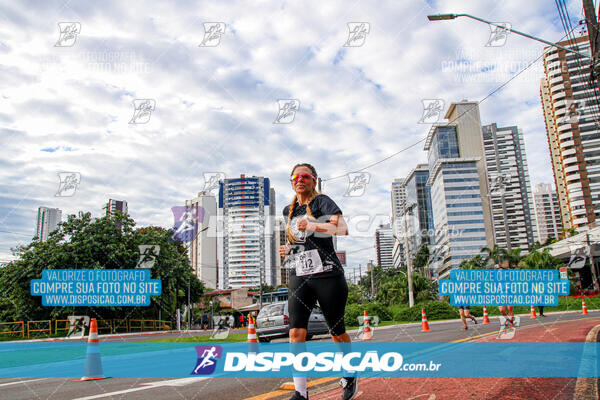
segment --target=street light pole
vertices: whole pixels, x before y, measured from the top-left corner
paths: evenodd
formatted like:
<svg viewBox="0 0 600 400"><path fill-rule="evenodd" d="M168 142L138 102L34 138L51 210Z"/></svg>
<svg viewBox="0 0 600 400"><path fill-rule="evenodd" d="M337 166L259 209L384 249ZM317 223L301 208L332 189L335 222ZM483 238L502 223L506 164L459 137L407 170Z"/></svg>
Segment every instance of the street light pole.
<svg viewBox="0 0 600 400"><path fill-rule="evenodd" d="M428 15L427 17L430 21L449 20L455 19L459 17L467 17L490 25L495 26L508 32L512 32L519 35L532 39L550 46L558 48L568 52L576 54L581 57L588 58L588 59L592 57L574 50L570 49L531 35L524 33L514 29L503 26L469 14L438 14L436 15Z"/></svg>
<svg viewBox="0 0 600 400"><path fill-rule="evenodd" d="M411 210L414 205L411 204L411 206L407 208L406 205L406 200L403 204L404 232L405 254L407 269L408 288L409 294L409 307L413 307L414 305L413 283L412 278L412 259L410 255L409 246L408 236L407 217L407 210Z"/></svg>

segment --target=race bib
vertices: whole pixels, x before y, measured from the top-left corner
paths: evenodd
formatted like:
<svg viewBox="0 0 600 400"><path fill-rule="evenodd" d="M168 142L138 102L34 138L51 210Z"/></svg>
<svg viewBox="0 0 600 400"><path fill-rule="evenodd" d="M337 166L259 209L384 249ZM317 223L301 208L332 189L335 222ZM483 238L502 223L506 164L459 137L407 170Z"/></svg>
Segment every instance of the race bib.
<svg viewBox="0 0 600 400"><path fill-rule="evenodd" d="M297 276L301 276L313 274L323 272L331 269L331 266L327 266L325 269L317 250L313 249L314 250L305 251L295 254L290 255L290 259L289 262L290 268L295 268Z"/></svg>

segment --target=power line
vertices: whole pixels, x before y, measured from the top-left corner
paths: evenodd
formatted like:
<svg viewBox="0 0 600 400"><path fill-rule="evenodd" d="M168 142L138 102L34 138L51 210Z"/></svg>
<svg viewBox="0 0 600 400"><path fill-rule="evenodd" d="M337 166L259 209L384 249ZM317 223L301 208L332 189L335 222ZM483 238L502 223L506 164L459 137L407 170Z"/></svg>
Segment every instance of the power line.
<svg viewBox="0 0 600 400"><path fill-rule="evenodd" d="M544 53L543 51L536 59L531 62L523 69L511 77L505 82L499 86L480 100L478 101L477 105L471 108L466 110L452 120L447 123L450 124L454 122L467 113L471 111L476 107L477 107L487 99L503 88L509 83L531 67L533 65L543 57ZM428 138L426 137L395 153L380 160L357 170L353 170L348 172L360 172L382 163L408 150L425 141ZM347 176L347 174L343 174L332 178L322 179L323 182L337 179L342 178ZM559 41L563 40L565 37L564 35Z"/></svg>

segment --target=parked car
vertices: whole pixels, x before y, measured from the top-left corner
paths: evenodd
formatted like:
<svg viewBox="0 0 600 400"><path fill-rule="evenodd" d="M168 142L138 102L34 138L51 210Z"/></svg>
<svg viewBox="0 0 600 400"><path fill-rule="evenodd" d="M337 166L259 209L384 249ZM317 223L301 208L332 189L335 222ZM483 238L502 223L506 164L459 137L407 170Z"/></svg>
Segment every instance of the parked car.
<svg viewBox="0 0 600 400"><path fill-rule="evenodd" d="M274 338L289 337L289 320L288 303L285 301L271 304L264 306L260 311L256 319L256 330L259 341L267 342ZM328 334L329 330L325 318L320 309L317 305L312 311L309 320L306 340L310 340L315 335Z"/></svg>

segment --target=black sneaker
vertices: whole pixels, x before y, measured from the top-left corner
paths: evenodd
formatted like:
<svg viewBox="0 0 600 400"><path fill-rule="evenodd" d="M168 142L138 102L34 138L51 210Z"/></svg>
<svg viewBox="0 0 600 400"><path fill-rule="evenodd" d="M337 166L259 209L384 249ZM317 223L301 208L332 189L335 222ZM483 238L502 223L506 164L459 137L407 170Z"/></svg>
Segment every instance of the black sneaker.
<svg viewBox="0 0 600 400"><path fill-rule="evenodd" d="M308 400L308 391L306 397L302 396L298 391L295 391L294 395L292 396L290 400Z"/></svg>
<svg viewBox="0 0 600 400"><path fill-rule="evenodd" d="M342 400L351 400L357 395L358 391L358 377L343 377L340 381L340 385L343 389L343 393Z"/></svg>

